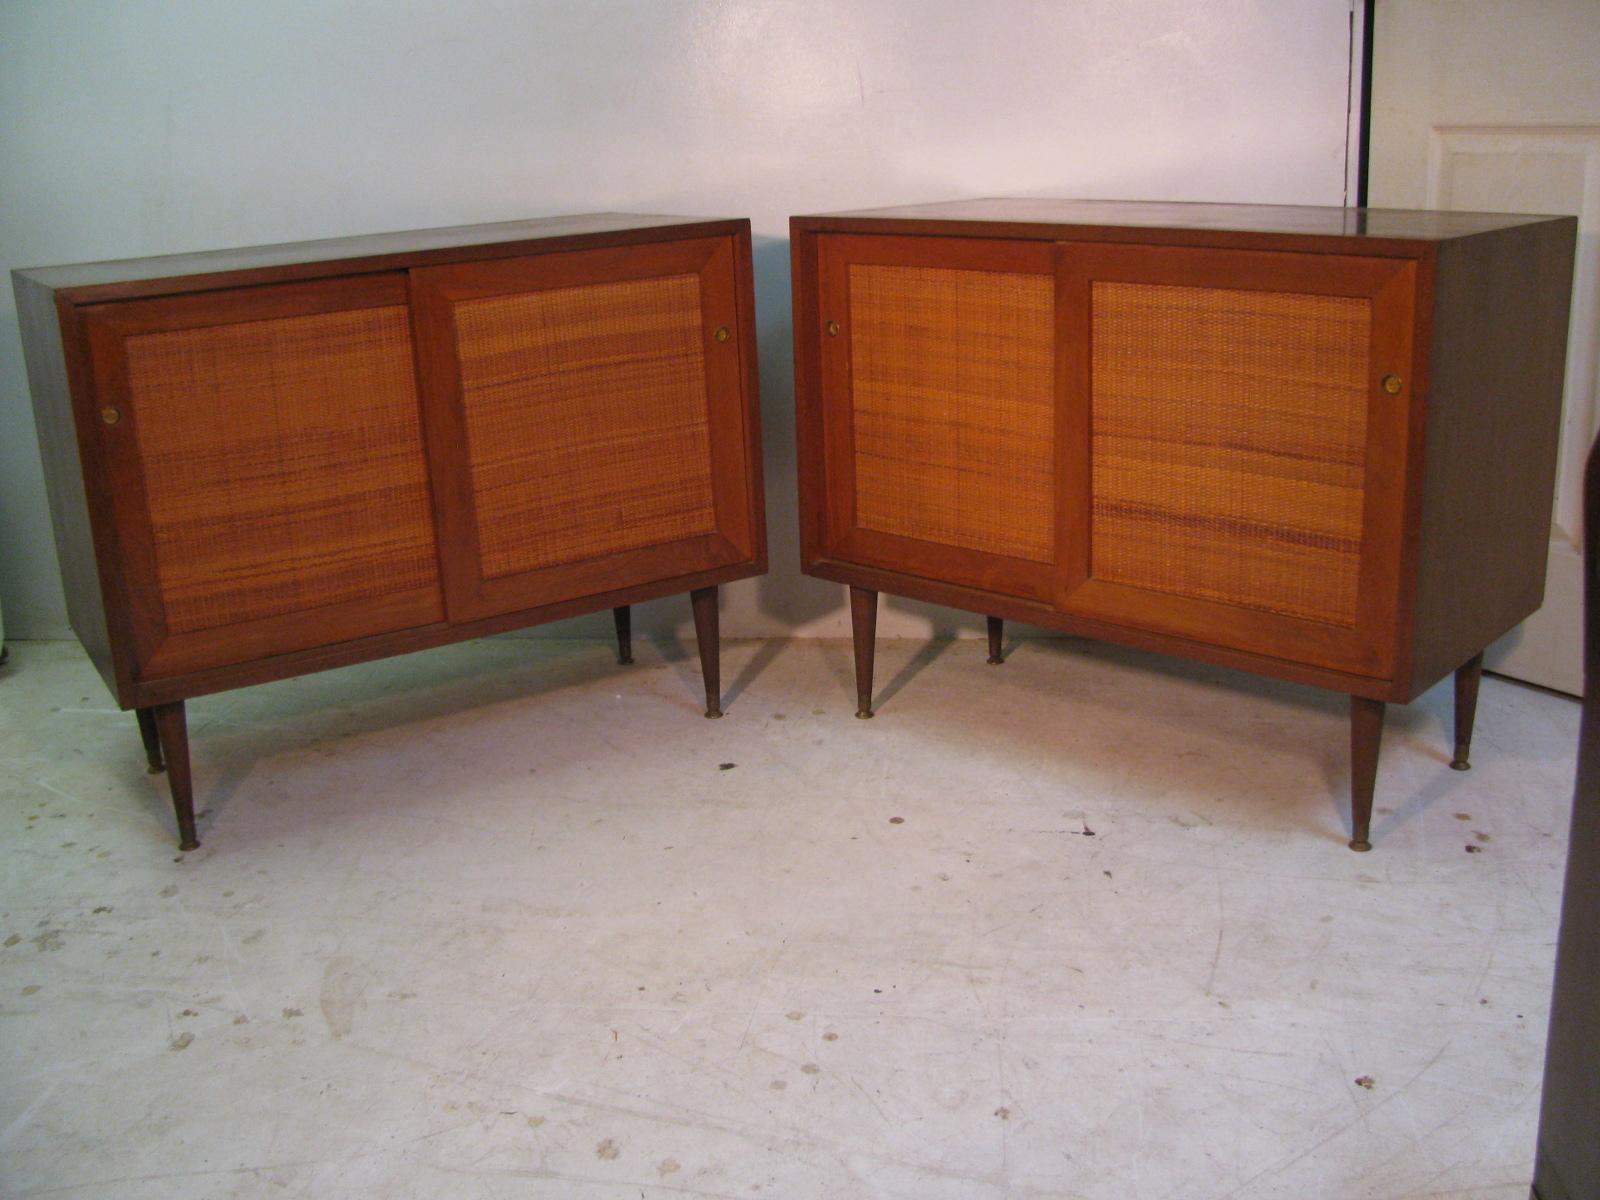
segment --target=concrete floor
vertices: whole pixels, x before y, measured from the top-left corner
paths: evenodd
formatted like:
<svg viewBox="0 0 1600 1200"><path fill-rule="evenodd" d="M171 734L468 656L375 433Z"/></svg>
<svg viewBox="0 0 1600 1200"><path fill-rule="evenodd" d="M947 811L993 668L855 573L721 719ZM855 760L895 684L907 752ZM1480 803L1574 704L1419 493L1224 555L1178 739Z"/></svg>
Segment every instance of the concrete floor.
<svg viewBox="0 0 1600 1200"><path fill-rule="evenodd" d="M138 734L72 645L17 643L0 684L0 1192L9 1197L729 1197L1504 1198L1527 1196L1578 719L1575 701L1486 678L1471 773L1448 770L1449 686L1389 714L1370 855L1347 851L1345 705L1334 695L1084 642L1022 641L994 668L977 642L881 642L877 719L854 720L847 643L734 641L724 648L727 718L703 720L693 651L672 641L641 645L627 669L600 643L491 640L190 702L202 850L178 855L163 778L145 775Z"/></svg>

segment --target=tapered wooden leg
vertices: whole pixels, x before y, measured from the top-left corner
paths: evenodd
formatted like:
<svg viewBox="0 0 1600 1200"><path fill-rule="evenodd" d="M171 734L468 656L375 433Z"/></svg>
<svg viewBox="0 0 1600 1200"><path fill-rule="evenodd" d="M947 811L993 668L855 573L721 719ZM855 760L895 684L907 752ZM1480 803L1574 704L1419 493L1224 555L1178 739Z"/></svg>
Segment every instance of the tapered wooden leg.
<svg viewBox="0 0 1600 1200"><path fill-rule="evenodd" d="M1384 702L1352 695L1350 701L1351 792L1352 838L1348 846L1355 851L1370 851L1370 824L1381 737L1386 707Z"/></svg>
<svg viewBox="0 0 1600 1200"><path fill-rule="evenodd" d="M165 768L160 745L159 735L153 710L149 708L138 708L135 712L147 759L149 773L154 774L162 772Z"/></svg>
<svg viewBox="0 0 1600 1200"><path fill-rule="evenodd" d="M868 719L872 717L872 689L875 648L875 634L878 600L877 591L851 586L850 600L858 707L857 719Z"/></svg>
<svg viewBox="0 0 1600 1200"><path fill-rule="evenodd" d="M719 718L723 715L720 706L719 618L718 609L718 589L714 586L691 591L691 599L706 696L706 718Z"/></svg>
<svg viewBox="0 0 1600 1200"><path fill-rule="evenodd" d="M1003 637L1003 618L990 616L986 618L987 623L988 653L987 664L996 665L1003 663L1002 647Z"/></svg>
<svg viewBox="0 0 1600 1200"><path fill-rule="evenodd" d="M631 665L634 661L631 648L631 608L625 605L614 608L613 612L618 649L618 661L620 665Z"/></svg>
<svg viewBox="0 0 1600 1200"><path fill-rule="evenodd" d="M199 848L194 811L184 702L178 702L156 705L151 709L158 732L161 749L164 755L180 838L180 850L187 851Z"/></svg>
<svg viewBox="0 0 1600 1200"><path fill-rule="evenodd" d="M1454 757L1450 765L1454 770L1465 771L1470 769L1469 756L1482 669L1483 655L1481 651L1455 672L1455 736Z"/></svg>

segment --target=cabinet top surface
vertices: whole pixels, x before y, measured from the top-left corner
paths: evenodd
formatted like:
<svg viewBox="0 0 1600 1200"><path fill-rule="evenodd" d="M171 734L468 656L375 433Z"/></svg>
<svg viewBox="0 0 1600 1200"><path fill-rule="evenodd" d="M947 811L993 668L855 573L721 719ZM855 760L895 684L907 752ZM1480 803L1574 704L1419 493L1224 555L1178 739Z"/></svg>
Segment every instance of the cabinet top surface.
<svg viewBox="0 0 1600 1200"><path fill-rule="evenodd" d="M855 222L940 222L1040 226L1159 229L1431 241L1471 236L1496 230L1564 218L1537 215L1323 207L1139 201L1115 201L1009 197L993 197L850 211L796 217L801 223L823 228Z"/></svg>
<svg viewBox="0 0 1600 1200"><path fill-rule="evenodd" d="M350 260L508 243L612 234L686 226L727 225L727 219L621 213L597 213L355 236L279 244L17 270L13 274L53 290L226 272L257 270L301 264Z"/></svg>

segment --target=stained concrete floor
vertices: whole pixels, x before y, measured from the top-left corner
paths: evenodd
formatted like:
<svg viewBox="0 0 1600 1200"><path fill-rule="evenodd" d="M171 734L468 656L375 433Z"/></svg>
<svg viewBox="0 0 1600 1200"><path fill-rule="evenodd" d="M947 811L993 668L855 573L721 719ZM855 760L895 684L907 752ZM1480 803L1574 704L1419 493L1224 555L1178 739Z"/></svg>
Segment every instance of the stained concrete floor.
<svg viewBox="0 0 1600 1200"><path fill-rule="evenodd" d="M605 643L490 640L190 702L202 849L177 854L163 778L145 775L138 736L73 645L18 643L0 679L0 1192L9 1197L577 1197L823 1197L1516 1198L1527 1196L1578 717L1575 701L1486 678L1471 773L1448 770L1448 686L1389 714L1370 855L1346 850L1346 710L1338 696L1085 642L1020 641L1003 667L987 667L979 642L882 642L876 720L854 720L847 643L731 642L724 649L727 718L703 720L693 652L673 641L638 646L638 665L619 669Z"/></svg>

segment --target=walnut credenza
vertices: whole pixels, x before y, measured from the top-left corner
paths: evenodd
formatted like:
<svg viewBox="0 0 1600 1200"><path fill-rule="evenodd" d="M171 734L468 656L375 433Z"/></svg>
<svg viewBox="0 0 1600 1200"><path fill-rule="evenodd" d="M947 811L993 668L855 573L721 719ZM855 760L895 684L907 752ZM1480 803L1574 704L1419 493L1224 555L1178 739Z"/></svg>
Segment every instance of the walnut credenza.
<svg viewBox="0 0 1600 1200"><path fill-rule="evenodd" d="M691 593L709 716L719 716L717 586L767 569L748 221L600 214L13 272L69 618L121 707L136 709L151 769L168 771L183 849L197 846L183 701L198 695L490 634L611 607L622 661L630 661L629 604L681 592Z"/></svg>
<svg viewBox="0 0 1600 1200"><path fill-rule="evenodd" d="M1385 702L1407 702L1449 673L1456 672L1456 768L1465 770L1483 650L1540 606L1549 531L1576 226L1575 219L1369 210L994 199L791 219L803 570L851 586L859 716L870 716L876 598L883 591L987 614L992 662L1007 618L1339 690L1351 696L1352 849L1366 849Z"/></svg>

